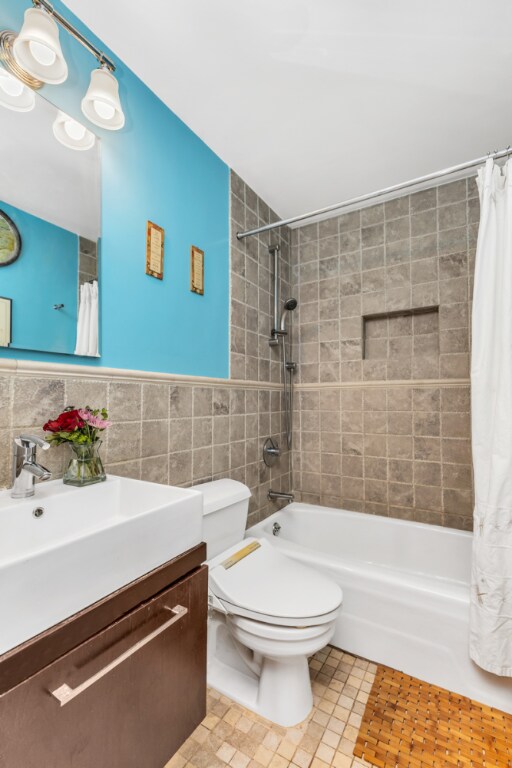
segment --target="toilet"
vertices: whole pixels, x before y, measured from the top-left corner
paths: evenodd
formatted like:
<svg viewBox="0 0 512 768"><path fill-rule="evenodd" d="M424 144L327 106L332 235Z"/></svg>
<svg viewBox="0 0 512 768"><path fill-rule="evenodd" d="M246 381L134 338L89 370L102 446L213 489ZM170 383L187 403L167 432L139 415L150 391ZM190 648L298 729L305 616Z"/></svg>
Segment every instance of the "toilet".
<svg viewBox="0 0 512 768"><path fill-rule="evenodd" d="M305 720L313 704L307 659L327 644L333 636L335 623L342 605L342 592L338 585L326 577L284 555L264 539L244 538L250 494L249 489L242 483L227 478L195 486L203 495L203 538L207 545L207 563L209 567L208 684L224 695L277 724L288 727Z"/></svg>

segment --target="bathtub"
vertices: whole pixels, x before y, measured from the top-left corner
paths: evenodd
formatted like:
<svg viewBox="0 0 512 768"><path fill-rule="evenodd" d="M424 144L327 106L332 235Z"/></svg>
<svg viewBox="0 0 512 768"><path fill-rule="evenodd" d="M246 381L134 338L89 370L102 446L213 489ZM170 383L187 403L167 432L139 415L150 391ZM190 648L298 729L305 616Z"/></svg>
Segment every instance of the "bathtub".
<svg viewBox="0 0 512 768"><path fill-rule="evenodd" d="M265 538L287 555L321 571L335 580L343 589L343 606L332 643L342 649L370 660L387 665L423 680L512 714L512 679L498 677L483 671L470 660L468 648L469 588L472 537L470 533L435 526L300 503L293 503L248 530L247 535ZM275 522L281 527L278 536L272 534Z"/></svg>

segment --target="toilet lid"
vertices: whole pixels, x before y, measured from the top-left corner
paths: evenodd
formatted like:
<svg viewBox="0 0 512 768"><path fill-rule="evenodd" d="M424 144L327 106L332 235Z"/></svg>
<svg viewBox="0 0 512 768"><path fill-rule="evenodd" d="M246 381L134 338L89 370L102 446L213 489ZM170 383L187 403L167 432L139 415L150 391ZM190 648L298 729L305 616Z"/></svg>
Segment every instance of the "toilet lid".
<svg viewBox="0 0 512 768"><path fill-rule="evenodd" d="M336 583L315 570L293 560L280 552L264 539L247 538L210 562L209 580L211 590L219 599L252 612L271 617L295 619L304 619L322 616L338 609L342 601L342 591Z"/></svg>

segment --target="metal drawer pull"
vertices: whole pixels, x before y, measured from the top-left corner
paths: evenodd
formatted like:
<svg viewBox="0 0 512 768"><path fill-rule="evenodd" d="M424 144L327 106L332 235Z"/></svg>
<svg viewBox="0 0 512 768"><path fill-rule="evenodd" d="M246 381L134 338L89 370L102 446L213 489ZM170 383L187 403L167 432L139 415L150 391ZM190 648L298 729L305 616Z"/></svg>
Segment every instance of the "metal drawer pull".
<svg viewBox="0 0 512 768"><path fill-rule="evenodd" d="M165 606L165 610L173 612L174 616L157 629L153 631L95 674L74 689L65 683L50 693L57 699L62 707L63 706L86 690L153 640L188 613L188 609L182 606L178 605L171 609Z"/></svg>

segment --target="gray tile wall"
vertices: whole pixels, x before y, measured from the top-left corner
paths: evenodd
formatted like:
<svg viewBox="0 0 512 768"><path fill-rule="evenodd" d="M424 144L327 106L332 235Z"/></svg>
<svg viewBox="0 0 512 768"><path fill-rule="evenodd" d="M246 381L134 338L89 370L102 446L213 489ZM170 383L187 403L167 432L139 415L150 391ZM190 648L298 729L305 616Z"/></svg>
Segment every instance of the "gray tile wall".
<svg viewBox="0 0 512 768"><path fill-rule="evenodd" d="M278 216L232 171L231 179L231 376L235 379L280 383L281 379L279 350L270 347L268 342L273 323L273 268L268 249L270 244L278 244L281 267L281 294L284 300L290 295L291 283L290 250L290 229L285 227L242 240L237 239L236 232L252 229L279 220Z"/></svg>
<svg viewBox="0 0 512 768"><path fill-rule="evenodd" d="M44 422L68 405L99 407L106 406L115 425L106 433L102 454L108 471L115 474L184 486L221 477L230 477L246 483L252 491L249 524L257 522L277 507L266 499L268 489L291 490L290 458L286 450L271 470L261 460L264 439L272 435L283 447L279 356L268 346L272 284L268 251L269 236L240 242L235 238L238 230L275 220L277 216L236 175L232 173L231 272L232 295L231 326L231 378L249 382L235 387L215 384L145 383L118 380L28 377L13 375L0 376L0 487L10 485L12 436L23 430L40 432ZM59 447L47 452L41 460L60 478L68 459L67 447ZM290 285L289 230L273 235L281 247L284 291Z"/></svg>
<svg viewBox="0 0 512 768"><path fill-rule="evenodd" d="M0 486L10 484L10 440L21 429L40 429L45 420L69 404L107 405L114 423L102 449L108 471L183 486L218 477L233 477L248 484L252 492L250 523L274 511L265 498L269 488L294 491L306 501L464 528L471 526L470 422L468 377L470 288L479 205L473 181L456 182L305 227L238 241L235 232L277 219L275 215L237 175L232 173L231 221L231 377L241 385L161 383L6 375L0 378ZM297 294L300 307L294 312L292 334L299 367L295 405L295 447L292 464L286 451L272 471L261 462L262 441L271 434L284 446L279 356L267 343L271 326L272 278L268 244L277 240L281 247L283 294ZM362 318L364 314L426 307L439 304L438 325L432 328L432 318L413 319L411 329L396 321L386 321L386 355L376 344L362 360ZM65 448L52 449L48 462L59 477L67 460Z"/></svg>
<svg viewBox="0 0 512 768"><path fill-rule="evenodd" d="M297 436L293 460L294 488L304 500L361 511L407 518L461 528L471 527L472 503L469 388L470 302L479 210L475 181L465 179L293 230L292 237L292 260L295 285L299 295L295 332L299 348L299 379L304 388L296 402L295 421ZM438 313L367 323L367 353L363 359L363 316L377 313L415 310L438 305ZM333 389L315 388L315 384L333 384ZM436 380L435 386L424 385L428 379Z"/></svg>
<svg viewBox="0 0 512 768"><path fill-rule="evenodd" d="M79 287L85 282L98 279L98 254L97 243L80 236L79 239L79 262L78 266L79 272Z"/></svg>
<svg viewBox="0 0 512 768"><path fill-rule="evenodd" d="M304 383L326 382L467 377L469 372L469 320L471 275L478 227L479 207L476 186L473 180L465 179L293 230L292 241L293 284L297 287L300 303L295 319L299 322L300 346L300 381ZM387 359L362 360L362 316L391 311L415 309L439 305L438 351L419 344L398 351Z"/></svg>
<svg viewBox="0 0 512 768"><path fill-rule="evenodd" d="M270 486L286 489L290 487L288 460L286 453L273 469L266 468L261 460L261 447L268 434L279 436L281 431L280 392L275 389L158 383L148 383L65 378L40 378L17 376L0 377L0 487L10 486L11 468L10 444L13 436L26 430L43 436L42 425L69 405L99 407L106 406L114 425L106 432L101 454L109 473L183 486L228 476L245 483L251 488L250 523L255 522L270 511L266 496ZM63 446L47 451L40 459L58 478L62 475L69 457L68 448Z"/></svg>

